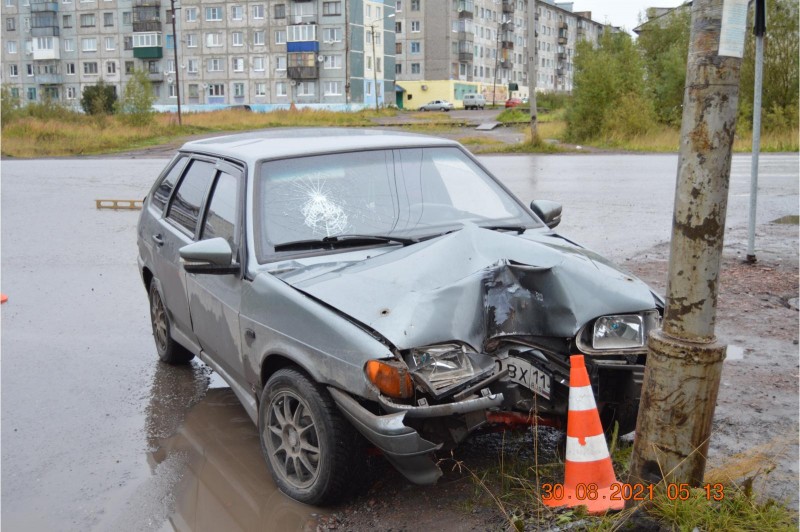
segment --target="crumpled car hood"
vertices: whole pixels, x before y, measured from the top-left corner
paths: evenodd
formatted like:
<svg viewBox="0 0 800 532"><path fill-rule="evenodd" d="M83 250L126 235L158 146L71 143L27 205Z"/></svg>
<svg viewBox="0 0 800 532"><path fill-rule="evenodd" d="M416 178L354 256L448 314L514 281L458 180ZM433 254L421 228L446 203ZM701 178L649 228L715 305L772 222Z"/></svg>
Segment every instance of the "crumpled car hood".
<svg viewBox="0 0 800 532"><path fill-rule="evenodd" d="M417 244L379 254L365 260L333 262L304 266L300 260L291 268L272 273L293 287L335 308L379 333L398 348L403 349L457 340L480 350L488 340L504 336L537 336L571 338L588 321L601 315L636 312L656 308L656 303L650 290L643 282L620 271L602 257L555 236L537 233L518 236L468 225L462 230Z"/></svg>

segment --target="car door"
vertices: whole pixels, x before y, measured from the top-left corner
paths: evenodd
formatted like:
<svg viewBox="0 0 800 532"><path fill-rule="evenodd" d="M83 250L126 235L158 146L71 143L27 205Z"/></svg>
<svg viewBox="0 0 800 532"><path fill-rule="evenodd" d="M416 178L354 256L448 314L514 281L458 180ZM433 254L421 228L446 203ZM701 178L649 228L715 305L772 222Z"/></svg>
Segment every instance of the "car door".
<svg viewBox="0 0 800 532"><path fill-rule="evenodd" d="M193 330L204 353L233 379L243 384L243 369L240 353L239 315L241 306L242 277L240 268L239 274L186 273L186 280L189 308ZM197 239L202 240L221 237L227 240L233 252L233 260L240 265L243 254L241 249L242 233L244 182L244 174L242 168L220 160L216 165L217 173L207 201Z"/></svg>
<svg viewBox="0 0 800 532"><path fill-rule="evenodd" d="M217 170L212 159L194 157L187 164L187 168L177 186L167 208L166 215L158 220L150 237L154 244L154 273L160 284L162 294L174 328L173 335L182 334L192 343L196 343L189 312L184 270L180 262L179 249L194 241L202 207Z"/></svg>

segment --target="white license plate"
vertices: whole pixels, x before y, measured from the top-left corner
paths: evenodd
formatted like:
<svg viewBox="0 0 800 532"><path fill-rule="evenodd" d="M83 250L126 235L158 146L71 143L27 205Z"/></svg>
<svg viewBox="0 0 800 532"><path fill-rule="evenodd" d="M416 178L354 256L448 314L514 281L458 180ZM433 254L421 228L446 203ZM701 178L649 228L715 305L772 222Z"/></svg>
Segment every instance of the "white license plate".
<svg viewBox="0 0 800 532"><path fill-rule="evenodd" d="M500 371L504 369L508 369L508 379L529 389L547 399L550 399L551 389L551 378L549 374L533 365L527 361L522 359L511 357L501 360L496 360Z"/></svg>

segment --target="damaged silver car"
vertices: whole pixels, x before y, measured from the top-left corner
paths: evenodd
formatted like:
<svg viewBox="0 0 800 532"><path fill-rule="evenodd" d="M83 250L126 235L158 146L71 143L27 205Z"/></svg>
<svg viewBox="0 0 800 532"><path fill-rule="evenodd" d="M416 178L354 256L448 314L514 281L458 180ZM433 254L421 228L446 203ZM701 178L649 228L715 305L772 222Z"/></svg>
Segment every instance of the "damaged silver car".
<svg viewBox="0 0 800 532"><path fill-rule="evenodd" d="M259 430L264 457L278 486L293 498L317 505L346 497L361 475L367 445L375 447L412 483L433 484L441 474L434 452L454 447L478 429L535 423L563 426L568 406L568 356L583 352L605 427L618 423L622 432L634 429L644 368L646 334L658 326L664 303L645 284L552 230L560 222L561 206L542 199L523 205L457 142L424 136L371 130L280 130L190 142L171 161L146 197L138 227L139 267L150 301L152 327L158 354L165 363L183 363L197 356L219 373L230 385Z"/></svg>

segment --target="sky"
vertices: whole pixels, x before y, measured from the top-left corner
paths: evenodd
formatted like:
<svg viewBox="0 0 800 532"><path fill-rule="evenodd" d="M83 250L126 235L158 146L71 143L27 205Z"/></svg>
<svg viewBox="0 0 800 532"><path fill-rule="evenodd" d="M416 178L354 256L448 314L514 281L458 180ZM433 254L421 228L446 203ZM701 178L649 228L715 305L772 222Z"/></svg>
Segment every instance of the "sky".
<svg viewBox="0 0 800 532"><path fill-rule="evenodd" d="M623 26L630 34L632 29L639 25L639 14L644 15L644 11L649 7L676 7L682 4L683 0L573 0L573 11L591 11L593 20L602 23L609 23L615 26ZM556 0L560 2L570 0Z"/></svg>

